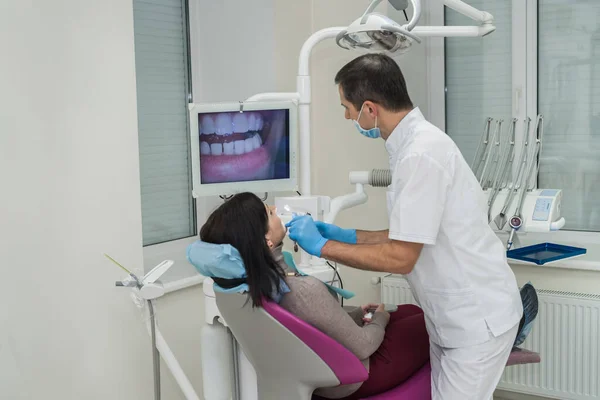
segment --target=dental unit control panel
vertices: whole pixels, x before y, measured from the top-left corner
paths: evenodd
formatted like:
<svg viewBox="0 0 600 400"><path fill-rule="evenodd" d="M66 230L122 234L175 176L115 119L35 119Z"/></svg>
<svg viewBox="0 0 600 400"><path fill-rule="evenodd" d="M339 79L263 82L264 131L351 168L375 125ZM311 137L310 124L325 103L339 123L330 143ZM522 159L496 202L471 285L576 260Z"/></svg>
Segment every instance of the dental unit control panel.
<svg viewBox="0 0 600 400"><path fill-rule="evenodd" d="M565 225L565 220L561 215L562 190L558 189L535 189L526 194L520 216L515 214L516 203L508 208L506 215L511 216L504 226L498 226L492 223L492 227L497 230L503 230L509 232L514 227L519 227L522 231L534 233L542 233L560 230ZM505 201L509 193L502 192L497 195L497 199L492 208L492 215L499 215L502 210ZM488 196L490 191L485 191Z"/></svg>

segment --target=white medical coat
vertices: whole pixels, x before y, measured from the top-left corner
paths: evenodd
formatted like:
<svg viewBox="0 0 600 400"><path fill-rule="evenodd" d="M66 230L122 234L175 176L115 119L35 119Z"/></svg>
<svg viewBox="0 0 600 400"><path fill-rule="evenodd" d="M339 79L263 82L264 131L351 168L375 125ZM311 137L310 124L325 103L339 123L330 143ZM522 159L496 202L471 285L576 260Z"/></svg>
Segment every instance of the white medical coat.
<svg viewBox="0 0 600 400"><path fill-rule="evenodd" d="M487 201L479 184L455 143L443 132L424 119L419 109L415 108L400 122L386 141L392 178L387 195L390 239L424 244L421 254L412 272L406 275L415 298L424 311L427 328L431 341L443 347L456 348L479 344L501 335L515 326L522 316L522 304L515 277L507 262L505 247L487 223Z"/></svg>

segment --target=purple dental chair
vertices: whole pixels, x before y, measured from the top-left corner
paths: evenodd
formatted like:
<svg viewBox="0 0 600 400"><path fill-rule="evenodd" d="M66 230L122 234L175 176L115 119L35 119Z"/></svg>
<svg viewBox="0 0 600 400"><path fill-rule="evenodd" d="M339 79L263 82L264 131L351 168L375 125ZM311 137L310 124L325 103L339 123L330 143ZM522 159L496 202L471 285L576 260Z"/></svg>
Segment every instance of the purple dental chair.
<svg viewBox="0 0 600 400"><path fill-rule="evenodd" d="M258 398L262 400L310 400L314 390L320 387L332 387L344 384L363 382L368 379L368 373L357 357L344 347L317 329L286 311L274 302L263 301L263 307L253 309L248 296L240 294L215 292L217 305L228 326L256 372L258 383ZM410 378L399 386L384 393L363 399L364 400L431 400L430 365L426 364ZM512 353L506 366L513 365L540 362L539 354L520 349Z"/></svg>

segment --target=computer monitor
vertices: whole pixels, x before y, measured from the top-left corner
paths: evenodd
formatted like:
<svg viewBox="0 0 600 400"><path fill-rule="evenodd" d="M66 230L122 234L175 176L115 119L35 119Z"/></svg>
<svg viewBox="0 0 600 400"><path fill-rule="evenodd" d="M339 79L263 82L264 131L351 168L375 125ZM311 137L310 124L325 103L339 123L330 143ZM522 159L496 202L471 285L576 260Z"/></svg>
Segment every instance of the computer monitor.
<svg viewBox="0 0 600 400"><path fill-rule="evenodd" d="M292 101L254 101L242 103L238 102L202 104L190 104L191 149L194 197L232 194L244 191L256 192L289 191L297 191L297 104Z"/></svg>

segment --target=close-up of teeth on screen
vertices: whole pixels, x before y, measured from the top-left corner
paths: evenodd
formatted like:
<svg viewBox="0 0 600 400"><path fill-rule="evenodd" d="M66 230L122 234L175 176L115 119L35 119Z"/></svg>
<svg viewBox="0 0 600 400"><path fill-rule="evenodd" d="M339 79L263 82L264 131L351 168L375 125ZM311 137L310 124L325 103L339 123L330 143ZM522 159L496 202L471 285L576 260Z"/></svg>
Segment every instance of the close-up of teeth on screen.
<svg viewBox="0 0 600 400"><path fill-rule="evenodd" d="M200 150L201 183L220 183L289 178L289 132L288 128L289 120L288 109L260 111L207 113L198 115Z"/></svg>

